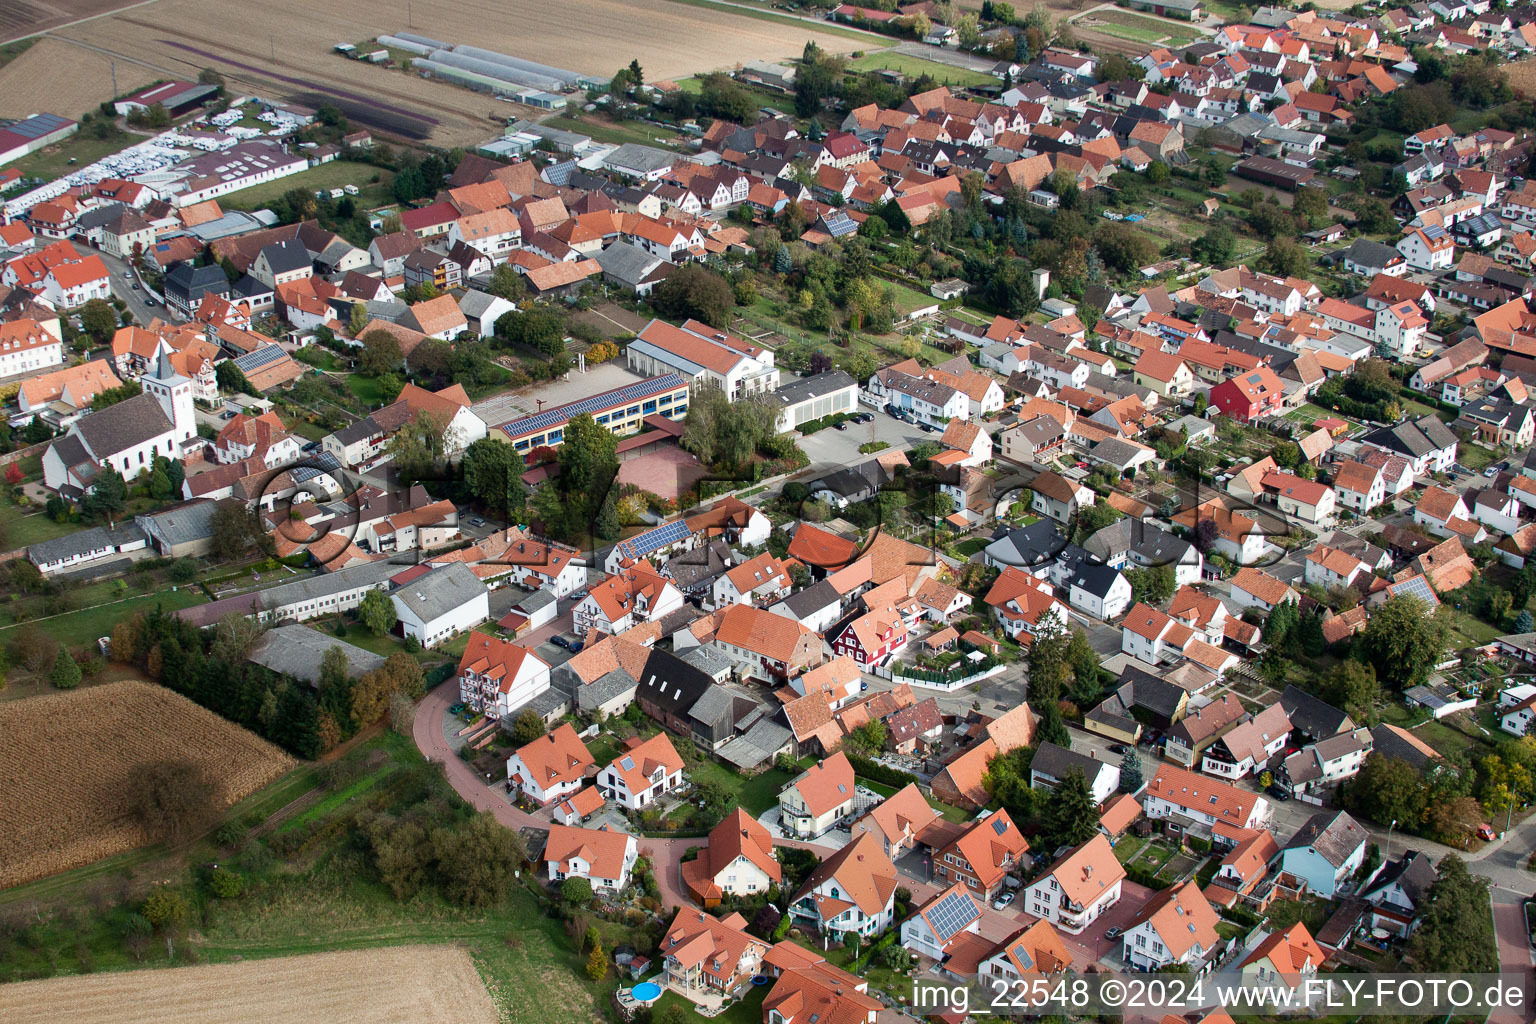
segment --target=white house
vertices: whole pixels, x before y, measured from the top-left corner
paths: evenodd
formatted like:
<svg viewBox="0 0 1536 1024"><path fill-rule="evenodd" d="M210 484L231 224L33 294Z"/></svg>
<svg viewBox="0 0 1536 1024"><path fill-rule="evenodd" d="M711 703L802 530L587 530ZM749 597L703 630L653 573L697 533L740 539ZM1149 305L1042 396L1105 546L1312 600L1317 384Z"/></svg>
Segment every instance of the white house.
<svg viewBox="0 0 1536 1024"><path fill-rule="evenodd" d="M731 604L767 605L787 595L791 585L787 567L771 553L763 553L733 567L715 579L712 595L716 609Z"/></svg>
<svg viewBox="0 0 1536 1024"><path fill-rule="evenodd" d="M596 766L593 758L569 722L563 722L551 732L532 741L513 752L507 763L508 780L514 789L541 807L567 797L581 789L586 771Z"/></svg>
<svg viewBox="0 0 1536 1024"><path fill-rule="evenodd" d="M617 893L629 885L631 872L638 858L638 843L633 836L601 829L589 829L551 823L542 859L547 866L549 881L558 883L569 877L586 878L595 890Z"/></svg>
<svg viewBox="0 0 1536 1024"><path fill-rule="evenodd" d="M1080 483L1071 481L1052 471L1048 470L1039 474L1030 484L1032 493L1031 512L1064 523L1069 522L1079 509L1095 503L1096 497L1093 491Z"/></svg>
<svg viewBox="0 0 1536 1024"><path fill-rule="evenodd" d="M11 377L61 365L63 361L62 341L33 320L18 320L0 324L0 377Z"/></svg>
<svg viewBox="0 0 1536 1024"><path fill-rule="evenodd" d="M1257 829L1268 821L1271 811L1269 803L1264 797L1174 765L1165 763L1158 766L1158 770L1143 796L1143 809L1149 819L1167 819L1169 829L1176 831L1194 826L1208 830L1220 821L1232 829Z"/></svg>
<svg viewBox="0 0 1536 1024"><path fill-rule="evenodd" d="M436 568L398 587L390 596L403 636L414 637L423 648L431 648L490 618L487 587L464 562L451 562Z"/></svg>
<svg viewBox="0 0 1536 1024"><path fill-rule="evenodd" d="M889 928L894 918L894 901L900 878L895 867L882 851L879 839L867 832L858 835L815 868L801 889L791 901L789 911L791 919L813 922L823 934L838 935L854 932L867 939Z"/></svg>
<svg viewBox="0 0 1536 1024"><path fill-rule="evenodd" d="M1050 867L1026 889L1023 910L1069 934L1078 934L1120 899L1125 874L1107 838L1097 834L1093 839L1071 850Z"/></svg>
<svg viewBox="0 0 1536 1024"><path fill-rule="evenodd" d="M625 349L628 369L646 377L678 372L695 385L710 385L719 388L731 402L750 395L771 393L779 387L780 376L772 351L694 320L688 320L680 327L653 318Z"/></svg>
<svg viewBox="0 0 1536 1024"><path fill-rule="evenodd" d="M1035 755L1030 764L1030 780L1032 788L1054 791L1071 770L1080 771L1084 777L1095 805L1101 804L1116 792L1120 781L1120 767L1090 755L1078 753L1049 741L1042 741L1037 746Z"/></svg>
<svg viewBox="0 0 1536 1024"><path fill-rule="evenodd" d="M1153 896L1123 933L1123 957L1129 964L1143 971L1162 970L1176 964L1188 966L1198 971L1216 947L1219 937L1216 928L1219 917L1194 879L1180 885L1162 890Z"/></svg>
<svg viewBox="0 0 1536 1024"><path fill-rule="evenodd" d="M1525 736L1530 729L1532 721L1536 718L1536 686L1526 684L1506 688L1500 692L1498 711L1501 729L1515 736Z"/></svg>
<svg viewBox="0 0 1536 1024"><path fill-rule="evenodd" d="M610 763L597 777L596 785L604 797L627 809L637 811L655 802L657 798L677 788L683 781L683 762L665 732L659 732L651 738L627 749Z"/></svg>
<svg viewBox="0 0 1536 1024"><path fill-rule="evenodd" d="M1413 228L1396 246L1412 270L1427 272L1446 269L1453 265L1455 246L1453 238L1439 226Z"/></svg>
<svg viewBox="0 0 1536 1024"><path fill-rule="evenodd" d="M529 649L476 630L471 633L458 667L461 701L477 712L482 712L489 718L505 718L550 688L550 666Z"/></svg>
<svg viewBox="0 0 1536 1024"><path fill-rule="evenodd" d="M963 934L978 934L983 911L977 899L967 889L963 883L956 882L919 907L900 925L901 945L915 953L937 960L944 960L954 937Z"/></svg>

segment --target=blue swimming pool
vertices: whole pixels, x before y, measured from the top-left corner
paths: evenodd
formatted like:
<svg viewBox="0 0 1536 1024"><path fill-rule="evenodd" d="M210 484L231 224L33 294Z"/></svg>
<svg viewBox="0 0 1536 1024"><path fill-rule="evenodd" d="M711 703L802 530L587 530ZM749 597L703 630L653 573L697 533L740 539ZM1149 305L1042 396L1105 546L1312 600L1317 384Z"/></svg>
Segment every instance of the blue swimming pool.
<svg viewBox="0 0 1536 1024"><path fill-rule="evenodd" d="M658 999L661 994L660 986L652 982L643 982L634 986L630 991L631 996L636 1000L643 1003L651 1003Z"/></svg>

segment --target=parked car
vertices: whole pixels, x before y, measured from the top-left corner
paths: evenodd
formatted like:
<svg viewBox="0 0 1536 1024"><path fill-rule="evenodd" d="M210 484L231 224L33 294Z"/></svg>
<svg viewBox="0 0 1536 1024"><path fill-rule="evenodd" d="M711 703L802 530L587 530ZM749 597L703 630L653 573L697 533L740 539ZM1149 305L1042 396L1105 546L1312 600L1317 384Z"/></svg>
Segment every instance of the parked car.
<svg viewBox="0 0 1536 1024"><path fill-rule="evenodd" d="M1130 752L1132 748L1126 744L1120 743L1109 744L1108 750L1113 753L1123 756Z"/></svg>
<svg viewBox="0 0 1536 1024"><path fill-rule="evenodd" d="M480 517L473 517L468 520L471 526L482 527L486 525L486 521Z"/></svg>
<svg viewBox="0 0 1536 1024"><path fill-rule="evenodd" d="M1266 791L1271 797L1280 802L1288 801L1292 796L1291 790L1276 783L1268 787Z"/></svg>
<svg viewBox="0 0 1536 1024"><path fill-rule="evenodd" d="M1483 476L1487 478L1491 478L1496 477L1499 471L1498 467L1491 465L1485 469Z"/></svg>
<svg viewBox="0 0 1536 1024"><path fill-rule="evenodd" d="M1492 841L1497 837L1491 824L1487 823L1481 823L1477 829L1477 837L1485 841Z"/></svg>
<svg viewBox="0 0 1536 1024"><path fill-rule="evenodd" d="M1002 910L1011 904L1015 898L1015 892L1011 890L1005 890L994 900L992 905L994 910Z"/></svg>
<svg viewBox="0 0 1536 1024"><path fill-rule="evenodd" d="M455 715L462 713L467 705L461 702L450 706L449 713Z"/></svg>
<svg viewBox="0 0 1536 1024"><path fill-rule="evenodd" d="M842 431L846 431L847 427L847 421L840 421L834 424L835 429Z"/></svg>
<svg viewBox="0 0 1536 1024"><path fill-rule="evenodd" d="M222 413L220 418L226 420L233 419L238 413L233 410L227 410L223 413Z"/></svg>
<svg viewBox="0 0 1536 1024"><path fill-rule="evenodd" d="M1104 937L1109 940L1113 940L1117 938L1121 935L1123 929L1120 927L1111 927L1104 932Z"/></svg>
<svg viewBox="0 0 1536 1024"><path fill-rule="evenodd" d="M551 638L549 642L556 646L567 650L571 650L571 643L562 636L556 635Z"/></svg>

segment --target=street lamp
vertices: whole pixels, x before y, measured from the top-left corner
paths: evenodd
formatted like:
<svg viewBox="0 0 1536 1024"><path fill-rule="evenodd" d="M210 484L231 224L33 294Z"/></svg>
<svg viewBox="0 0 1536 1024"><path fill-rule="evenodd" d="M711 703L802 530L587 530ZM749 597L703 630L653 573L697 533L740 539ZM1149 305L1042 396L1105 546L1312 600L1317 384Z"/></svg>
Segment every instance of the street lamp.
<svg viewBox="0 0 1536 1024"><path fill-rule="evenodd" d="M1383 856L1383 863L1390 862L1390 846L1392 830L1396 827L1396 819L1393 819L1390 824L1386 842L1386 849Z"/></svg>

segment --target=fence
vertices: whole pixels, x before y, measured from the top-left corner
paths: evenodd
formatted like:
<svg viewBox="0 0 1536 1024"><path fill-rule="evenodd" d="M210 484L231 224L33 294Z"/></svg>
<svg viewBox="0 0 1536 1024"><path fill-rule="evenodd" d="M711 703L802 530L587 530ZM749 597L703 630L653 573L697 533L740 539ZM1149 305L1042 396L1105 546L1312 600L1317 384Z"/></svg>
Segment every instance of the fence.
<svg viewBox="0 0 1536 1024"><path fill-rule="evenodd" d="M944 692L952 692L1003 672L1007 666L1000 664L996 664L980 672L971 675L943 681L930 678L922 678L900 674L886 666L877 666L873 671L878 677L890 680L894 683Z"/></svg>

